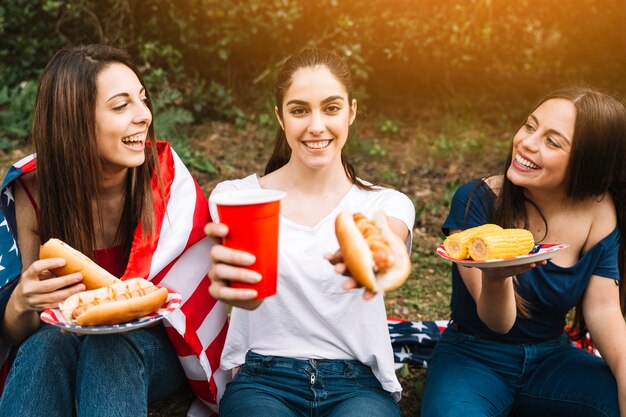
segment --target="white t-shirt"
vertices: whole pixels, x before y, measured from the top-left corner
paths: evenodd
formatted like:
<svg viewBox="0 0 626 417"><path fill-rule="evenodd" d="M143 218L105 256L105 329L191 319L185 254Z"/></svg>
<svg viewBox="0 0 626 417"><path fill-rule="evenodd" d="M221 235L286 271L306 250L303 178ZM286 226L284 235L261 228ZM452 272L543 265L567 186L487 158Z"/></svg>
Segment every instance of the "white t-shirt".
<svg viewBox="0 0 626 417"><path fill-rule="evenodd" d="M398 401L402 389L396 377L383 297L379 294L369 301L362 298L362 288L346 291L342 288L345 278L334 271L334 267L324 258L324 254L333 253L339 248L334 231L334 221L340 211L360 212L369 217L377 210L382 210L405 223L410 233L406 245L410 249L415 213L414 205L407 196L395 190L385 188L375 191L362 190L353 185L335 209L313 227L297 224L281 216L279 232L279 253L277 294L264 300L260 307L253 311L237 308L232 309L230 324L220 366L224 369L233 369L244 362L246 351L251 350L259 354L300 359L340 359L357 360L370 367L385 390L390 392ZM210 195L236 190L260 188L258 177L254 174L243 179L220 182ZM210 205L211 215L215 221L219 221L215 205Z"/></svg>

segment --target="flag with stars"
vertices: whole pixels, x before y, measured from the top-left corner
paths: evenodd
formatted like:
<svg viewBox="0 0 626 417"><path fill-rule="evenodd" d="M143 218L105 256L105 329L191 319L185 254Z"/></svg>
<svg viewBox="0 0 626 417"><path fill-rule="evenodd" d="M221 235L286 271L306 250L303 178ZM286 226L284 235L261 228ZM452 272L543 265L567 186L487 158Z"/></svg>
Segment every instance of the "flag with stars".
<svg viewBox="0 0 626 417"><path fill-rule="evenodd" d="M424 368L428 368L428 362L442 333L449 324L449 320L421 321L410 321L397 318L388 317L387 321L394 355L395 368L400 369L405 363L412 366ZM583 341L574 341L575 346L583 349L597 356L601 356L591 341L588 333ZM570 330L567 326L565 329L569 335Z"/></svg>
<svg viewBox="0 0 626 417"><path fill-rule="evenodd" d="M20 253L17 243L15 211L15 202L13 196L13 182L23 174L33 171L36 167L36 160L34 155L29 155L11 166L4 179L1 190L0 199L0 293L0 312L3 312L12 292L16 285L21 274L22 266ZM8 359L12 347L0 339L0 391L2 390L10 365Z"/></svg>
<svg viewBox="0 0 626 417"><path fill-rule="evenodd" d="M33 171L36 167L36 160L33 154L24 158L12 166L7 173L3 182L1 194L0 233L0 311L4 311L4 309L21 273L22 268L20 255L17 243L15 212L15 202L13 196L13 189L12 184L17 178L26 173Z"/></svg>
<svg viewBox="0 0 626 417"><path fill-rule="evenodd" d="M426 321L421 321L415 322L389 317L387 321L393 350L396 369L399 369L405 363L413 366L426 368L429 359L432 354L436 344L440 338L441 334L448 324L448 320Z"/></svg>
<svg viewBox="0 0 626 417"><path fill-rule="evenodd" d="M167 142L156 142L165 200L159 190L157 181L153 179L153 195L155 203L156 237L149 241L141 237L141 225L137 228L126 270L122 278L143 277L158 285L170 288L182 295L182 306L164 320L166 330L181 362L190 385L197 398L188 411L188 416L207 416L217 413L217 402L230 378L230 372L218 369L228 326L226 306L211 297L208 292L210 281L207 274L210 267L209 252L212 242L203 232L203 228L210 219L207 200L200 187ZM2 186L0 233L0 312L4 311L7 302L20 277L22 266L16 238L15 203L13 197L13 184L18 177L36 169L36 155L30 155L12 166L7 173ZM9 347L4 347L0 337L0 385L4 380L9 367Z"/></svg>

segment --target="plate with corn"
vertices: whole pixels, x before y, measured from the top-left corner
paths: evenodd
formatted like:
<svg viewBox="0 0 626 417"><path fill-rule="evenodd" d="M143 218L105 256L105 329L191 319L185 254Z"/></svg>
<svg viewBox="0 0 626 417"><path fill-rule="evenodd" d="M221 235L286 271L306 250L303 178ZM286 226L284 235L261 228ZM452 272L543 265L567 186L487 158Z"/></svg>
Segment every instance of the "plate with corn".
<svg viewBox="0 0 626 417"><path fill-rule="evenodd" d="M521 265L546 260L552 258L556 252L570 246L566 244L536 244L532 235L528 230L515 228L503 228L494 224L485 224L450 235L445 239L444 244L439 246L436 251L438 255L457 264L470 267L491 268Z"/></svg>

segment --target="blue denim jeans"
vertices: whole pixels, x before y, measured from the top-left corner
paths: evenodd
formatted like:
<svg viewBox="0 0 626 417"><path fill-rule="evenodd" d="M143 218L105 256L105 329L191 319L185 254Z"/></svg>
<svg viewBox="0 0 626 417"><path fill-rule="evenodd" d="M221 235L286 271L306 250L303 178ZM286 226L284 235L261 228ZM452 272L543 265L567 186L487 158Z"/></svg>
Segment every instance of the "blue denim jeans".
<svg viewBox="0 0 626 417"><path fill-rule="evenodd" d="M260 355L252 352L248 352L244 363L232 381L227 385L225 393L220 402L220 417L285 417L290 416L329 417L400 417L399 407L388 392L384 391L369 367L355 360L304 360Z"/></svg>
<svg viewBox="0 0 626 417"><path fill-rule="evenodd" d="M429 366L421 412L421 417L482 416L507 416L510 411L516 417L557 417L561 416L574 417L619 416L619 409L616 382L609 368L602 359L574 346L565 334L555 340L533 344L510 344L482 339L447 328L437 345Z"/></svg>
<svg viewBox="0 0 626 417"><path fill-rule="evenodd" d="M176 391L185 382L185 375L162 325L114 334L78 336L73 333L63 333L53 326L42 323L41 328L28 338L19 348L7 379L5 389L0 400L0 416L59 417L81 417L146 416L148 412L148 402L159 400Z"/></svg>

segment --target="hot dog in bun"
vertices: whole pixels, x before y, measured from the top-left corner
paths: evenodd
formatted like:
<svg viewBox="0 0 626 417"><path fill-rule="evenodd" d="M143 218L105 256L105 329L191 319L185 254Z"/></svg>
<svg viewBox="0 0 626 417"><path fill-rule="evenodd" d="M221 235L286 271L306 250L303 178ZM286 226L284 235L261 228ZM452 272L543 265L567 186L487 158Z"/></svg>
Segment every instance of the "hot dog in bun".
<svg viewBox="0 0 626 417"><path fill-rule="evenodd" d="M411 265L406 246L401 240L389 227L385 212L379 211L374 214L373 219L369 219L360 213L341 212L337 217L335 223L335 231L343 259L353 278L362 285L373 292L382 292L398 288L405 282L410 273Z"/></svg>
<svg viewBox="0 0 626 417"><path fill-rule="evenodd" d="M168 292L166 288L156 286L142 278L132 278L106 287L93 290L80 292L69 297L58 306L60 310L68 323L84 326L112 325L130 321L137 318L145 316L158 310L167 300Z"/></svg>
<svg viewBox="0 0 626 417"><path fill-rule="evenodd" d="M120 280L98 265L88 257L79 251L73 248L61 240L52 238L48 240L45 244L41 245L39 255L40 259L55 258L64 258L66 262L65 266L51 270L55 276L62 276L77 272L81 272L83 277L82 283L85 285L87 290L95 289L121 282Z"/></svg>

